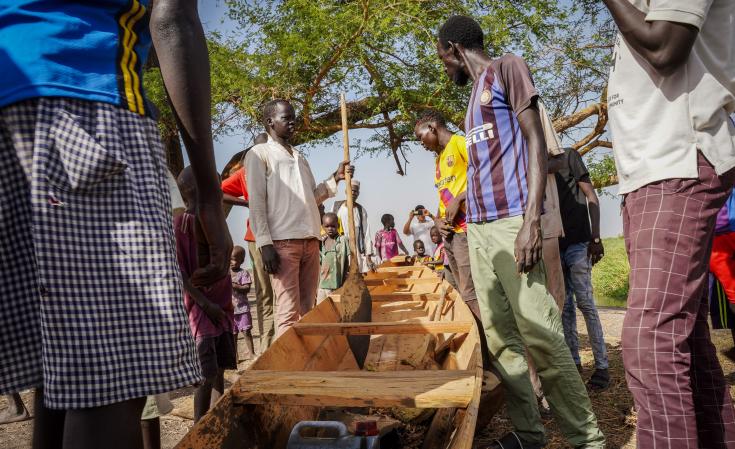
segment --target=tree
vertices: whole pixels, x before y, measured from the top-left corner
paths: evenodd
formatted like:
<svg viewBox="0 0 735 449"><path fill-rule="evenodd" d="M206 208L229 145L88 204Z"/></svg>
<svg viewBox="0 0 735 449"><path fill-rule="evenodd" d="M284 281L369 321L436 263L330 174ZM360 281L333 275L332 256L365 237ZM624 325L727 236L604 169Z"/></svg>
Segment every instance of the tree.
<svg viewBox="0 0 735 449"><path fill-rule="evenodd" d="M611 145L603 139L607 115L604 89L606 78L605 68L611 51L612 29L605 11L596 0L562 3L549 0L226 0L230 16L241 28L235 36L210 35L210 44L213 90L213 124L215 135L238 129L258 130L260 105L273 98L288 98L297 110L299 127L298 144L330 138L341 129L338 102L339 91L349 92L350 129L375 129L371 140L359 143L359 152L391 152L399 174L406 172L406 143L413 140L413 121L422 110L432 108L443 112L452 124L462 129L468 91L450 84L435 53L436 30L451 14L468 14L478 19L486 32L488 51L495 56L510 51L522 54L529 62L545 103L555 119L555 128L582 153ZM148 90L161 109L166 109L162 89L155 87ZM176 134L164 112L162 122L164 136ZM150 83L157 86L154 71L148 75Z"/></svg>

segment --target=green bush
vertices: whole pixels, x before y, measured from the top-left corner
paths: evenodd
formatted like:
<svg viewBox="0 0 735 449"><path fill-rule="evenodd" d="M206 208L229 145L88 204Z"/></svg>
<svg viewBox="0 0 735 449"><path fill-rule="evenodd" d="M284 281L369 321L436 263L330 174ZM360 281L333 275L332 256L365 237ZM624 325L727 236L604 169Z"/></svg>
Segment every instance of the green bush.
<svg viewBox="0 0 735 449"><path fill-rule="evenodd" d="M630 268L623 238L618 236L617 238L611 238L603 239L605 251L605 255L599 263L595 265L592 271L592 278L594 293L597 305L604 306L625 307L629 288L628 277Z"/></svg>

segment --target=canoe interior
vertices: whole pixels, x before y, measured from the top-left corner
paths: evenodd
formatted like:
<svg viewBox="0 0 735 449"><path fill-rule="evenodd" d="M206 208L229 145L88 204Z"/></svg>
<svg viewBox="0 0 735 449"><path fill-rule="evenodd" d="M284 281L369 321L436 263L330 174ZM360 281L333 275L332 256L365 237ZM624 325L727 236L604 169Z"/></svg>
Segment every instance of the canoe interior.
<svg viewBox="0 0 735 449"><path fill-rule="evenodd" d="M469 449L472 445L482 384L482 369L478 331L470 311L450 285L440 280L432 270L422 266L410 266L400 259L394 259L364 277L372 295L372 323L344 325L340 324L339 290L319 304L292 328L276 339L272 346L253 363L204 418L198 422L176 447L180 449L285 448L291 430L298 421L321 419L326 413L345 408L358 408L368 414L370 407L387 408L403 407L436 409L442 413L446 429L438 431L444 440L440 446L426 441L423 448L436 447L459 449ZM345 334L366 332L371 335L369 352L363 371L359 369L349 348Z"/></svg>

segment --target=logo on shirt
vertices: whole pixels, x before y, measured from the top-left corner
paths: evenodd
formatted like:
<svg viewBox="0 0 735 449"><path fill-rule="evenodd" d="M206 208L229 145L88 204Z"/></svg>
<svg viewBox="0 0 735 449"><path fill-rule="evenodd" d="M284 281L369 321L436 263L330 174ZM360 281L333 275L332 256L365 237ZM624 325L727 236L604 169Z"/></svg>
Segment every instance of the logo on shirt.
<svg viewBox="0 0 735 449"><path fill-rule="evenodd" d="M446 159L446 163L447 167L453 167L455 163L454 157L453 155L449 155Z"/></svg>
<svg viewBox="0 0 735 449"><path fill-rule="evenodd" d="M494 127L492 123L483 123L485 124L476 127L470 130L467 134L466 141L466 145L469 150L472 145L495 138L494 131Z"/></svg>
<svg viewBox="0 0 735 449"><path fill-rule="evenodd" d="M492 99L492 94L490 90L486 89L482 92L480 99L481 104L485 105L490 103Z"/></svg>

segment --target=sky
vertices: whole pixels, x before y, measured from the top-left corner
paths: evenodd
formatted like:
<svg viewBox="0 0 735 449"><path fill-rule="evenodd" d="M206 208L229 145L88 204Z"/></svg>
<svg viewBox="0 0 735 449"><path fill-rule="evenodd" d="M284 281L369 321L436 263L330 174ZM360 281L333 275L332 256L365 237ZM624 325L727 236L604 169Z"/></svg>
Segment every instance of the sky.
<svg viewBox="0 0 735 449"><path fill-rule="evenodd" d="M381 228L380 217L388 212L395 217L396 228L400 231L411 210L420 203L435 213L438 206L438 197L433 182L435 168L433 155L425 150L418 144L409 144L407 175L401 176L397 174L394 160L388 150L378 156L364 155L352 161L356 168L355 176L361 183L361 194L358 201L367 211L370 228L373 235ZM308 160L318 182L327 178L336 168L342 158L341 133L334 140L337 144L314 144L308 150ZM618 187L612 187L600 196L601 208L601 237L614 237L622 234L622 219L620 215L620 200L616 192ZM236 30L236 24L226 18L226 6L220 1L215 2L199 0L200 15L206 32L217 31L225 35ZM218 169L222 169L230 157L250 144L250 134L244 130L215 140L215 153ZM246 247L244 238L247 208L232 208L228 221L234 244ZM370 136L371 130L356 130L349 133L350 141L367 140ZM340 183L338 196L326 202L326 210L331 211L334 200L344 200L344 183ZM410 250L411 239L406 237L403 241Z"/></svg>

